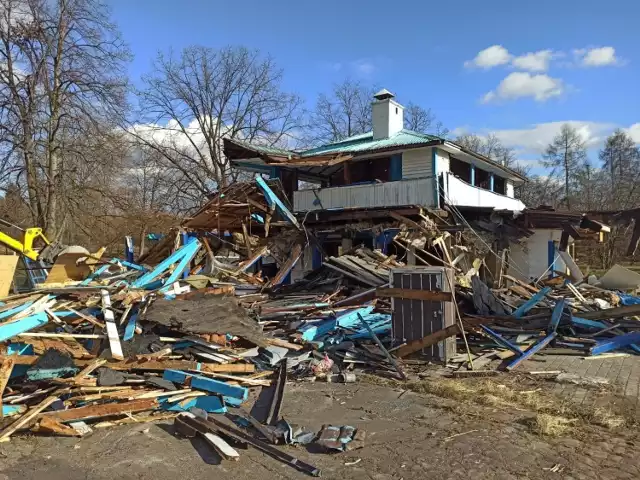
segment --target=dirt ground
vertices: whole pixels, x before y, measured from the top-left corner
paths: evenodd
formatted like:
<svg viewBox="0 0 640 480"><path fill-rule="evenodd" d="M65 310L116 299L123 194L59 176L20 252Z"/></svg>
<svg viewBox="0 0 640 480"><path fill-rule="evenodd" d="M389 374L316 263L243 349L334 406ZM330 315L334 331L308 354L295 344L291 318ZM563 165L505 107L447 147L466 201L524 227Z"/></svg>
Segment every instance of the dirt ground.
<svg viewBox="0 0 640 480"><path fill-rule="evenodd" d="M288 384L282 411L288 421L317 429L324 423L355 426L367 430L364 449L335 454L313 453L313 448L285 447L286 451L322 469L322 478L379 480L406 479L630 479L640 478L640 436L633 417L624 427L607 428L594 425L581 419L573 419L569 429L558 436L542 435L535 421L539 414L538 403L527 400L518 406L518 398L545 398L547 388L506 380L519 384L521 391L510 394L511 403L505 404L500 400L505 376L490 381L474 379L470 382L482 382L482 402L468 399L468 392L461 396L450 389L451 384L443 388L430 386L423 390L436 393L421 394L423 382L414 382L410 388L396 384L375 384L368 378L354 384L308 383ZM90 437L77 439L36 436L20 436L0 445L0 479L42 480L119 479L215 479L253 480L306 478L304 474L252 449L240 451L240 462L222 461L201 441L174 437L171 422L96 429Z"/></svg>

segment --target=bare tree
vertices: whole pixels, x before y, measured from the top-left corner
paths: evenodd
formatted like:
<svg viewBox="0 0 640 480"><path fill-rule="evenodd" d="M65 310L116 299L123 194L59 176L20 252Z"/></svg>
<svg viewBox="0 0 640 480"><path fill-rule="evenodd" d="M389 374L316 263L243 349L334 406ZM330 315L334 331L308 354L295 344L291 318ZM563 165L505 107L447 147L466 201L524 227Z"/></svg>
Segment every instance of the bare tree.
<svg viewBox="0 0 640 480"><path fill-rule="evenodd" d="M426 109L411 102L405 107L404 116L404 120L405 128L416 132L432 134L443 138L447 136L449 131L443 124L441 121L437 120L430 108Z"/></svg>
<svg viewBox="0 0 640 480"><path fill-rule="evenodd" d="M195 46L186 48L180 55L159 53L151 73L143 77L145 87L137 92L141 113L137 124L128 130L138 141L162 155L166 166L172 169L175 177L198 204L202 197L218 186L226 184L232 177L231 167L222 150L222 137L236 138L249 142L276 145L286 144L299 126L299 109L302 102L298 96L284 92L282 88L282 73L271 58L263 57L260 52L241 47L228 47L218 50L206 47Z"/></svg>
<svg viewBox="0 0 640 480"><path fill-rule="evenodd" d="M493 134L489 134L484 137L474 134L465 134L458 136L455 140L456 143L475 152L490 158L498 162L507 167L513 167L516 157L514 149L503 145L499 138Z"/></svg>
<svg viewBox="0 0 640 480"><path fill-rule="evenodd" d="M543 164L548 168L551 168L552 176L557 176L563 179L565 199L567 209L571 211L571 196L575 186L577 172L585 163L587 156L585 142L575 128L568 124L564 124L559 132L545 151Z"/></svg>
<svg viewBox="0 0 640 480"><path fill-rule="evenodd" d="M613 203L618 203L621 199L616 199L616 191L620 191L624 189L619 187L626 186L630 183L635 184L636 177L639 171L640 161L640 151L634 141L628 134L618 128L606 139L605 144L599 153L599 157L603 164L603 168L609 171L611 190L610 198ZM630 192L625 192L625 197L629 198L628 193Z"/></svg>
<svg viewBox="0 0 640 480"><path fill-rule="evenodd" d="M310 123L309 144L337 142L351 136L367 132L371 130L372 121L371 104L374 92L373 88L351 80L346 80L341 83L334 85L330 94L319 94L315 108L311 114Z"/></svg>
<svg viewBox="0 0 640 480"><path fill-rule="evenodd" d="M85 140L99 138L103 132L110 130L124 114L127 83L124 70L129 54L109 16L109 12L100 0L0 0L0 117L2 150L9 153L15 161L13 169L15 183L24 186L32 223L43 227L53 239L62 234L68 214L63 196L74 175L93 163L92 148L81 148Z"/></svg>
<svg viewBox="0 0 640 480"><path fill-rule="evenodd" d="M349 137L371 131L372 127L372 102L376 88L353 80L347 79L342 82L334 85L330 93L323 93L319 95L314 109L311 113L305 141L307 145L315 145L339 141ZM410 102L405 108L404 115L404 127L409 130L437 135L443 137L447 135L448 131L441 122L437 120L431 109L427 109Z"/></svg>

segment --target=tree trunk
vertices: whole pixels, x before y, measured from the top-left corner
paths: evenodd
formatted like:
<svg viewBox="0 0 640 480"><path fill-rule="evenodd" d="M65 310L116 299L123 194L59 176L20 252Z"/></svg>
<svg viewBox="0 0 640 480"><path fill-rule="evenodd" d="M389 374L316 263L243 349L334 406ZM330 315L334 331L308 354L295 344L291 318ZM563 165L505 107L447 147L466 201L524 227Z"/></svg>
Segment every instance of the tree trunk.
<svg viewBox="0 0 640 480"><path fill-rule="evenodd" d="M565 173L565 191L567 210L571 210L570 198L569 175L569 160L568 158L569 154L568 149L565 149L564 161Z"/></svg>

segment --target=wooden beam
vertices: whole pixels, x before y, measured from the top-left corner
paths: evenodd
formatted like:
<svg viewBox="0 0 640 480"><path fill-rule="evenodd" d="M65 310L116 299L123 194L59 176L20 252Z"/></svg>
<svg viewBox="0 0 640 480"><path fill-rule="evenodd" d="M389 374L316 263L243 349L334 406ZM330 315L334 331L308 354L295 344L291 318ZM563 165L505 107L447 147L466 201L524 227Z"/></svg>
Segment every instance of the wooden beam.
<svg viewBox="0 0 640 480"><path fill-rule="evenodd" d="M79 432L73 428L69 426L63 424L50 417L42 417L36 425L31 429L36 432L51 433L59 436L76 437L81 436Z"/></svg>
<svg viewBox="0 0 640 480"><path fill-rule="evenodd" d="M139 412L154 409L158 407L158 401L154 398L142 399L119 403L112 403L88 406L65 410L42 413L40 418L49 417L58 422L63 423L95 418Z"/></svg>
<svg viewBox="0 0 640 480"><path fill-rule="evenodd" d="M401 298L414 300L435 301L450 301L453 299L451 292L420 290L415 290L396 288L378 288L376 291L376 297L382 297Z"/></svg>
<svg viewBox="0 0 640 480"><path fill-rule="evenodd" d="M2 399L4 390L7 384L12 371L13 367L15 363L15 356L9 356L4 359L0 364L0 419L3 416L2 411Z"/></svg>
<svg viewBox="0 0 640 480"><path fill-rule="evenodd" d="M576 315L583 319L594 320L609 319L640 315L640 304L636 304L625 306L612 308L590 312L581 312Z"/></svg>
<svg viewBox="0 0 640 480"><path fill-rule="evenodd" d="M454 324L437 331L431 333L420 339L415 340L404 345L393 352L397 357L401 358L421 349L426 348L447 338L456 335L461 332L459 324ZM463 324L478 326L484 323L492 323L493 319L484 317L463 317Z"/></svg>
<svg viewBox="0 0 640 480"><path fill-rule="evenodd" d="M117 328L115 321L113 310L111 310L111 299L107 290L101 290L103 313L110 346L111 356L118 360L123 360L124 357Z"/></svg>
<svg viewBox="0 0 640 480"><path fill-rule="evenodd" d="M426 336L421 339L415 340L401 347L394 352L397 357L401 358L417 351L435 344L449 337L456 335L461 331L457 324L455 324L432 333Z"/></svg>
<svg viewBox="0 0 640 480"><path fill-rule="evenodd" d="M162 371L166 369L188 370L205 372L238 373L251 373L255 372L255 365L246 363L224 364L211 364L182 360L158 360L154 361L134 360L136 361L127 360L119 362L107 362L103 366L116 370L133 370ZM15 357L15 365L33 365L40 357L36 355L20 355ZM95 360L88 360L74 359L75 366L87 366ZM9 357L0 355L0 362Z"/></svg>
<svg viewBox="0 0 640 480"><path fill-rule="evenodd" d="M28 427L31 422L45 409L58 400L58 396L49 396L39 404L30 410L1 432L0 437L0 442L8 441L11 435L20 429Z"/></svg>

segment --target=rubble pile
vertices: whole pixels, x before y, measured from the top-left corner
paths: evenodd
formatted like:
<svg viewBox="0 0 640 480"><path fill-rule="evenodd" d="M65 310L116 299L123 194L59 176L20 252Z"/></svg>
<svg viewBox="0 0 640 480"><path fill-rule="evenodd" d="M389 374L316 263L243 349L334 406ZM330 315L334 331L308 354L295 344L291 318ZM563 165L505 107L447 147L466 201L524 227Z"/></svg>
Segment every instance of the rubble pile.
<svg viewBox="0 0 640 480"><path fill-rule="evenodd" d="M361 446L365 432L350 426L326 426L316 433L288 424L280 412L287 380L353 382L362 370L405 380L407 368L402 360L457 336L458 354L446 359L447 367L458 372L479 370L497 360L499 370L511 371L527 359L569 349L588 355L640 352L640 298L558 274L528 284L502 271L492 273L486 264L486 241L479 250L448 226L427 213L414 220L395 214L398 230L393 240L403 258L360 245L325 257L323 263L292 284L285 281L307 247L318 241L290 212L275 185L262 181L231 186L212 199L178 231L169 235L135 263L118 259L75 258L90 272L81 278L41 284L37 290L4 298L0 307L0 442L26 431L66 436L84 436L94 428L174 418L176 431L186 437L201 435L224 459L237 460L236 447L248 444L308 474L318 475L320 470L288 455L275 445L315 442L326 450L341 451ZM410 342L393 330L400 298L441 311L451 308L452 323L423 333ZM455 283L407 290L392 284L393 271L422 266L445 268ZM257 419L246 411L246 406L268 386L271 393L267 418ZM269 278L254 266L267 256L275 258L277 267ZM238 253L234 261L228 253Z"/></svg>

